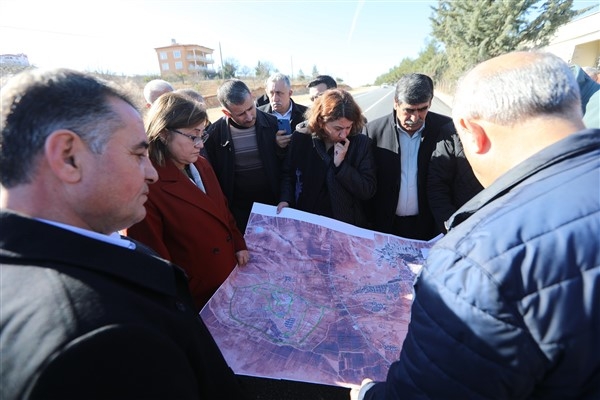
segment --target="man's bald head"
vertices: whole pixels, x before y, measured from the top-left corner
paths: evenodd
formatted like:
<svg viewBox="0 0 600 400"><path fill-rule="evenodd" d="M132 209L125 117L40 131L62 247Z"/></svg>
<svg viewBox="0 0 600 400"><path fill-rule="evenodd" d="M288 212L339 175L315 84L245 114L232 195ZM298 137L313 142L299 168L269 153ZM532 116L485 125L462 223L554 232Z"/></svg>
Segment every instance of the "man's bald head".
<svg viewBox="0 0 600 400"><path fill-rule="evenodd" d="M567 64L558 57L549 53L531 52L513 52L486 61L476 66L460 80L454 99L453 117L480 119L506 126L513 126L528 118L546 115L559 116L566 118L581 118L579 89L576 81Z"/></svg>
<svg viewBox="0 0 600 400"><path fill-rule="evenodd" d="M481 63L465 75L460 81L454 98L453 119L468 159L478 180L486 187L507 171L548 146L583 128L579 88L574 75L567 64L559 58L549 53L516 52L503 55Z"/></svg>

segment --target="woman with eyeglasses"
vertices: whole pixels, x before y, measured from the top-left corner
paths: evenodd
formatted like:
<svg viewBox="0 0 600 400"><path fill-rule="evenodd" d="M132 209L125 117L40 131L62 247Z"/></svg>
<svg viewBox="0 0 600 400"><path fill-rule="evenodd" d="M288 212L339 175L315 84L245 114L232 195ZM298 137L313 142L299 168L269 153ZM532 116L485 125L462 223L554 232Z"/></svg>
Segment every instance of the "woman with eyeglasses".
<svg viewBox="0 0 600 400"><path fill-rule="evenodd" d="M211 165L201 154L207 136L204 130L207 114L200 104L184 94L171 92L160 96L153 104L146 115L145 123L149 144L149 156L160 178L151 187L145 207L147 212L145 219L126 230L129 236L149 246L162 257L171 261L185 270L196 307L200 310L237 265L243 266L249 261L249 254L242 234L238 229Z"/></svg>
<svg viewBox="0 0 600 400"><path fill-rule="evenodd" d="M369 227L365 204L376 192L376 180L375 165L370 139L361 132L364 126L364 119L361 109L349 92L339 89L329 89L316 99L312 106L307 112L306 131L297 131L293 133L283 168L280 202L277 209L278 214L285 207L292 207L304 211L332 218L361 227Z"/></svg>

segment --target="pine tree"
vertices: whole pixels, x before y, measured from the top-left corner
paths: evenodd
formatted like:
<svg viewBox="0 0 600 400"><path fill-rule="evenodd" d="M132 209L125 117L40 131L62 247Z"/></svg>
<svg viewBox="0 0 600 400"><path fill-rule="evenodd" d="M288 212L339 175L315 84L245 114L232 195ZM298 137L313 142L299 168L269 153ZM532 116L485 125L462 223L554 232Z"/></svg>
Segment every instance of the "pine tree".
<svg viewBox="0 0 600 400"><path fill-rule="evenodd" d="M572 10L572 0L440 0L437 8L432 7L434 12L431 18L433 36L444 44L449 65L448 78L454 78L461 74L472 66L488 59L508 52L542 47L548 43L558 28L582 12Z"/></svg>

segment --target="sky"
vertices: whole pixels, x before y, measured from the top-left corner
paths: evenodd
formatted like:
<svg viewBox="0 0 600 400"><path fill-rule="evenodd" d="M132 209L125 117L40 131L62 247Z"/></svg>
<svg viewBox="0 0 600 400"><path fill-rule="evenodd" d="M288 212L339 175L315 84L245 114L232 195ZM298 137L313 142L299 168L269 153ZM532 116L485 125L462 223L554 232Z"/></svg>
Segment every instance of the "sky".
<svg viewBox="0 0 600 400"><path fill-rule="evenodd" d="M248 67L252 72L259 61L271 63L278 71L293 77L300 72L311 74L314 66L319 73L331 75L352 86L374 83L375 79L400 63L403 58L416 58L430 40L432 7L437 5L437 0L357 0L353 1L315 0L236 0L106 0L102 1L70 0L0 0L0 54L26 54L31 64L40 68L65 67L85 71L130 75L159 75L159 67L155 48L170 45L172 39L181 44L196 44L214 49L213 58L216 70L222 61L234 60L240 67ZM580 0L576 3L597 4L597 0Z"/></svg>

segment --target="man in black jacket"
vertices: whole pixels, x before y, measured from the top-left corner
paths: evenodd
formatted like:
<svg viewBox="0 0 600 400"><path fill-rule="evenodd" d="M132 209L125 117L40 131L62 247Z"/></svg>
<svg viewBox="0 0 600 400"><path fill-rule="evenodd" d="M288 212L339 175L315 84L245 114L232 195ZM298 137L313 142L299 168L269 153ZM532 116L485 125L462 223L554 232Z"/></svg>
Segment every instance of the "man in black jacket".
<svg viewBox="0 0 600 400"><path fill-rule="evenodd" d="M194 310L185 275L179 268L115 233L144 218L149 184L157 181L157 173L148 159L148 143L140 115L128 98L110 86L90 76L70 70L21 72L1 89L0 177L1 186L0 241L0 330L0 399L176 399L237 398L241 395L237 382L204 324Z"/></svg>
<svg viewBox="0 0 600 400"><path fill-rule="evenodd" d="M223 117L211 124L207 131L209 138L205 144L206 155L214 170L241 232L245 232L246 227L253 203L258 202L273 205L278 205L280 191L281 167L291 135L285 135L283 131L278 130L277 118L256 108L251 92L243 81L234 79L223 82L217 92L217 97L222 107Z"/></svg>
<svg viewBox="0 0 600 400"><path fill-rule="evenodd" d="M316 98L322 95L327 89L337 88L337 83L331 76L327 75L318 75L306 85L309 91L309 95L311 102L314 102Z"/></svg>
<svg viewBox="0 0 600 400"><path fill-rule="evenodd" d="M372 200L370 210L375 230L408 238L427 240L431 239L439 233L430 210L426 191L429 162L442 127L452 120L448 117L429 111L433 97L433 81L426 75L413 73L402 76L397 83L394 98L393 113L367 123L367 135L372 139L375 150L374 154L377 166L377 191Z"/></svg>
<svg viewBox="0 0 600 400"><path fill-rule="evenodd" d="M465 155L462 144L453 123L451 121L442 128L430 161L427 184L427 194L430 208L438 229L443 233L447 233L446 221L464 204L483 189L481 183L477 180Z"/></svg>

